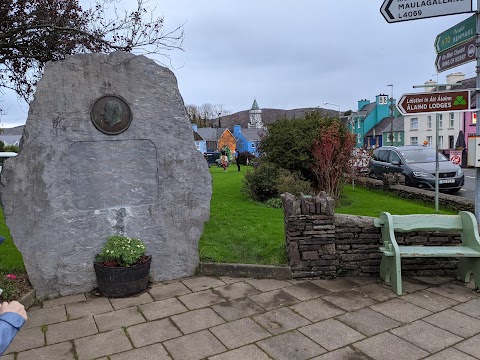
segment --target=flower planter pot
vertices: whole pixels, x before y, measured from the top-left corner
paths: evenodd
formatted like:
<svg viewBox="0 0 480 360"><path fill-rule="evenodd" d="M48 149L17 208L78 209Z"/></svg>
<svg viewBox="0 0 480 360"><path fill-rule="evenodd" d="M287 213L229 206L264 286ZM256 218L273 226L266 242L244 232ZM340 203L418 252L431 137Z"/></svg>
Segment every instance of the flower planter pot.
<svg viewBox="0 0 480 360"><path fill-rule="evenodd" d="M94 265L97 281L99 291L106 297L125 297L145 290L148 284L149 273L152 255L148 255L148 260L144 263L137 264L129 267L112 267L104 266L103 264L95 262Z"/></svg>

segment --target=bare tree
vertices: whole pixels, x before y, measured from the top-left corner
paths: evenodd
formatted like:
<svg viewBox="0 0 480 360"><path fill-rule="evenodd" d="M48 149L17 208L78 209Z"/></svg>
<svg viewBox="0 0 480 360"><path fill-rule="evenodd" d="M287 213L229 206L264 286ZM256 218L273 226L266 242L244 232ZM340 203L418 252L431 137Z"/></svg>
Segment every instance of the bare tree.
<svg viewBox="0 0 480 360"><path fill-rule="evenodd" d="M40 77L47 61L64 59L66 55L90 52L110 52L118 50L130 52L135 49L142 53L153 53L168 56L169 51L181 48L184 35L183 24L171 30L165 30L163 17L154 18L152 9L146 8L146 0L137 0L136 10L129 12L120 12L117 7L118 2L114 0L99 0L92 8L85 10L79 5L78 0L0 0L0 89L11 88L28 102L31 98L36 84Z"/></svg>

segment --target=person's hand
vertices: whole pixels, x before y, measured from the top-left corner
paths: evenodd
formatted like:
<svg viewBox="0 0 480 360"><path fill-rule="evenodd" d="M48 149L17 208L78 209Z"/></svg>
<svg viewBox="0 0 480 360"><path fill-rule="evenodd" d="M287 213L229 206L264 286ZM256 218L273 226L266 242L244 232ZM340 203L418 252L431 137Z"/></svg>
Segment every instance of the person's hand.
<svg viewBox="0 0 480 360"><path fill-rule="evenodd" d="M10 303L6 302L3 302L0 306L0 315L4 313L11 312L19 314L21 316L26 320L27 320L27 314L23 305L16 301L11 301Z"/></svg>

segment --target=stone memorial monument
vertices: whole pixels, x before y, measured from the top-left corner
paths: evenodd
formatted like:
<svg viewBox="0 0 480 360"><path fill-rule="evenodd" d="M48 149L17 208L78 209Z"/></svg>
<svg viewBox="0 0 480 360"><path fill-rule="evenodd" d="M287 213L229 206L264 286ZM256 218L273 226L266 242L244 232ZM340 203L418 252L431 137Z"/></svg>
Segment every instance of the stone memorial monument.
<svg viewBox="0 0 480 360"><path fill-rule="evenodd" d="M1 175L0 193L7 224L16 245L22 254L30 280L37 292L37 297L45 298L91 291L96 285L93 261L109 235L120 234L142 239L152 257L151 277L156 281L174 279L192 275L199 262L198 242L209 215L211 192L211 178L203 155L196 150L190 125L174 74L168 69L143 56L118 52L110 54L90 54L70 56L66 60L48 63L30 108L18 156L6 162Z"/></svg>

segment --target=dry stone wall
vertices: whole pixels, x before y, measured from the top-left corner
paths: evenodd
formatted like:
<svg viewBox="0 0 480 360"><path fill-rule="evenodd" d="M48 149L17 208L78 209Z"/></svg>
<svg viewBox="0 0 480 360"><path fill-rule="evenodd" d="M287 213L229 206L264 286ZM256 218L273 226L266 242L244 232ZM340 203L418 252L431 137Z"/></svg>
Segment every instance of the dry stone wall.
<svg viewBox="0 0 480 360"><path fill-rule="evenodd" d="M379 276L379 270L381 254L378 248L382 245L382 238L379 228L374 227L374 218L370 217L334 214L334 200L323 193L315 197L297 197L287 193L282 195L284 207L286 244L289 264L292 270L293 276L297 278L308 277L361 276ZM415 258L402 260L402 275L423 276L452 275L456 268L457 258ZM399 245L426 245L437 246L461 243L460 235L454 232L450 233L428 232L413 232L405 234L396 234Z"/></svg>

